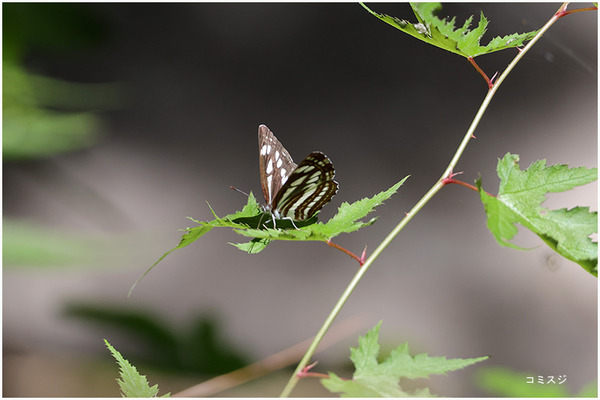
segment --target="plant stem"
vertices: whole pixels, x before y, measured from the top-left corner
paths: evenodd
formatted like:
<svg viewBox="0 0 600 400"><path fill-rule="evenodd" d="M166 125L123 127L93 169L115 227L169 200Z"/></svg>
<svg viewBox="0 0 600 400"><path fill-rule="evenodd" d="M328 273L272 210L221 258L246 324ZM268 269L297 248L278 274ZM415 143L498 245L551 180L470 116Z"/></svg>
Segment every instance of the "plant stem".
<svg viewBox="0 0 600 400"><path fill-rule="evenodd" d="M559 18L560 18L573 13L585 11L593 11L597 10L597 7L593 6L594 7L578 8L580 9L569 10L563 9L563 11L559 13L557 13Z"/></svg>
<svg viewBox="0 0 600 400"><path fill-rule="evenodd" d="M444 180L450 177L471 138L478 124L496 92L508 75L520 60L539 39L562 15L568 3L563 3L559 9L522 50L516 56L500 76L495 84L489 90L464 137L448 166L439 179L405 216L400 222L386 237L373 252L354 276L319 330L309 348L299 363L296 369L279 397L288 397L299 380L299 375L306 367L319 344L360 280L374 262L383 251L411 220L444 185Z"/></svg>
<svg viewBox="0 0 600 400"><path fill-rule="evenodd" d="M341 246L334 243L330 240L327 240L326 243L331 247L333 247L345 253L358 262L361 267L363 265L365 261L364 256L365 258L365 252L363 252L363 254L361 258L360 258L355 254Z"/></svg>
<svg viewBox="0 0 600 400"><path fill-rule="evenodd" d="M472 64L479 73L483 77L487 84L489 89L490 89L493 87L493 83L492 82L482 69L480 68L476 62L475 62L473 57L468 57L468 61Z"/></svg>
<svg viewBox="0 0 600 400"><path fill-rule="evenodd" d="M475 186L460 180L445 178L443 181L444 185L449 184L458 184L466 187L477 192L478 192L478 190Z"/></svg>
<svg viewBox="0 0 600 400"><path fill-rule="evenodd" d="M311 343L313 338L308 338L285 349L269 356L261 360L245 366L239 369L220 375L181 391L172 395L172 397L214 397L215 394L242 384L293 364L303 355L307 346ZM361 316L354 316L336 323L331 329L327 338L323 341L319 351L322 351L364 328L365 322ZM314 372L306 376L316 376ZM307 367L305 373L309 371L311 367Z"/></svg>

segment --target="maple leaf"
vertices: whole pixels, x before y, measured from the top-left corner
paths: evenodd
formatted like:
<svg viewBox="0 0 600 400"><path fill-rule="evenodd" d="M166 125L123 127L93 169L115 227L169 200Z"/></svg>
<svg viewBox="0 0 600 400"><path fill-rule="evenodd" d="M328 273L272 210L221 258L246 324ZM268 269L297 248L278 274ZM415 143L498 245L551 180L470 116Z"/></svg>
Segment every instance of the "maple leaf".
<svg viewBox="0 0 600 400"><path fill-rule="evenodd" d="M546 166L546 160L537 160L528 169L521 171L518 163L519 156L508 153L498 162L497 173L501 180L497 197L490 195L481 188L481 180L476 181L487 216L487 226L501 245L521 249L521 248L509 242L519 230L514 224L518 223L535 233L554 250L566 258L579 264L590 273L597 276L597 242L593 242L589 235L597 233L598 221L597 212L590 212L588 207L576 207L569 209L550 210L541 206L549 192L562 192L597 180L597 168L570 168L566 165L558 165Z"/></svg>
<svg viewBox="0 0 600 400"><path fill-rule="evenodd" d="M352 380L345 380L330 372L329 377L321 380L322 385L332 392L341 392L343 397L428 397L432 396L427 388L416 390L410 393L404 390L398 383L401 378L411 379L426 378L433 374L443 374L447 372L457 370L484 360L489 357L482 357L466 359L448 359L444 357L431 357L426 354L410 355L407 343L401 345L395 349L381 362L376 361L380 350L379 339L380 321L376 326L358 340L359 344L358 348L351 348L351 354L350 358L356 368Z"/></svg>
<svg viewBox="0 0 600 400"><path fill-rule="evenodd" d="M488 22L482 11L477 27L471 31L470 26L473 20L473 16L469 17L461 28L455 28L455 17L449 21L440 19L433 14L442 8L441 3L429 2L410 3L418 22L414 23L384 14L377 13L369 9L364 3L360 4L373 15L392 26L420 40L467 58L491 53L497 51L524 45L524 42L532 39L539 31L534 31L520 34L516 33L500 37L495 37L485 46L481 46L480 42L487 29Z"/></svg>

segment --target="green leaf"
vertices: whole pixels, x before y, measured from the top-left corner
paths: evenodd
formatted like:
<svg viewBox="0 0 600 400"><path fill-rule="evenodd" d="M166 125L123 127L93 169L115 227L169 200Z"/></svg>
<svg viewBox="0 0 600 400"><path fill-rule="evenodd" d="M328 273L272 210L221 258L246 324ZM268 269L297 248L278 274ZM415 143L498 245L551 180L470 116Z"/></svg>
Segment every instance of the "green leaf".
<svg viewBox="0 0 600 400"><path fill-rule="evenodd" d="M264 249L271 241L271 240L263 238L264 239L254 238L250 242L244 243L229 243L241 250L246 252L250 254L254 254L258 253Z"/></svg>
<svg viewBox="0 0 600 400"><path fill-rule="evenodd" d="M242 250L248 249L255 253L263 249L269 243L274 240L317 241L327 241L340 234L353 232L363 227L374 223L375 218L365 222L360 221L395 193L408 177L408 176L387 190L380 193L370 198L364 198L351 204L345 202L341 204L336 215L331 218L327 223L317 222L309 220L302 223L294 222L299 229L295 229L289 221L283 220L281 223L287 222L289 225L288 229L275 229L269 228L253 229L247 227L243 229L235 228L235 232L241 235L256 238L249 244L235 245ZM277 227L283 226L278 219Z"/></svg>
<svg viewBox="0 0 600 400"><path fill-rule="evenodd" d="M17 63L3 60L3 92L2 149L4 161L41 158L90 146L97 141L102 129L101 120L95 111L102 109L113 109L124 105L122 100L123 92L119 86L112 84L86 84L69 82L33 74Z"/></svg>
<svg viewBox="0 0 600 400"><path fill-rule="evenodd" d="M378 340L381 321L365 335L359 338L359 348L351 348L351 354L350 358L356 368L352 380L344 380L331 372L328 377L320 381L329 391L342 393L342 397L422 397L431 396L428 389L422 389L409 393L399 386L399 382L401 378L411 379L426 378L433 374L443 374L447 372L457 370L489 358L483 357L467 359L447 359L443 357L430 357L426 354L411 356L409 352L408 344L404 344L395 349L382 362L378 362L380 347Z"/></svg>
<svg viewBox="0 0 600 400"><path fill-rule="evenodd" d="M121 336L125 335L131 342L136 344L137 356L129 362L142 363L146 366L162 372L174 374L200 374L208 377L223 374L243 367L248 364L247 356L228 337L217 317L211 314L193 314L185 317L185 323L170 324L164 316L156 312L139 309L122 304L105 305L89 303L71 303L66 308L65 315L90 325L100 331L110 330Z"/></svg>
<svg viewBox="0 0 600 400"><path fill-rule="evenodd" d="M342 397L382 397L379 393L356 381L352 380L345 380L339 377L334 373L330 372L329 377L321 380L322 385L332 393L342 393Z"/></svg>
<svg viewBox="0 0 600 400"><path fill-rule="evenodd" d="M375 195L371 198L364 198L351 204L345 202L341 204L336 215L329 220L324 226L322 233L329 238L339 235L341 233L350 233L375 222L375 218L365 222L360 221L386 200L390 198L403 184L409 176L407 176L387 190Z"/></svg>
<svg viewBox="0 0 600 400"><path fill-rule="evenodd" d="M525 41L531 40L539 31L534 31L521 34L513 34L492 39L486 46L481 46L480 42L487 29L488 21L482 13L477 27L473 31L469 29L473 20L473 16L467 19L461 28L455 28L455 17L448 21L437 18L434 14L443 8L440 3L420 2L418 3L410 3L418 22L414 23L384 14L380 14L370 10L364 3L360 4L373 15L392 26L420 40L443 49L465 57L473 57L523 45Z"/></svg>
<svg viewBox="0 0 600 400"><path fill-rule="evenodd" d="M228 215L223 218L219 218L214 211L211 206L207 203L211 212L216 219L212 221L199 221L190 217L187 218L201 225L200 226L191 228L189 227L185 229L186 233L182 236L178 245L166 252L153 264L137 279L129 290L128 297L129 297L138 283L159 263L166 257L175 250L183 248L197 240L215 227L228 227L244 229L250 227L249 223L256 218L256 214L261 212L258 203L251 192L247 203L241 211Z"/></svg>
<svg viewBox="0 0 600 400"><path fill-rule="evenodd" d="M99 257L98 250L94 248L94 241L90 238L78 234L45 227L32 221L4 218L2 225L2 245L3 251L2 258L4 266L30 266L46 267L50 266L62 268L72 266L79 266Z"/></svg>
<svg viewBox="0 0 600 400"><path fill-rule="evenodd" d="M116 359L120 369L120 377L117 381L121 389L123 397L156 397L158 394L158 384L150 387L145 376L138 373L137 369L133 366L125 359L122 356L106 339L103 340L115 359ZM170 397L169 393L160 397Z"/></svg>
<svg viewBox="0 0 600 400"><path fill-rule="evenodd" d="M270 243L275 240L316 241L326 241L342 233L350 233L373 223L375 218L365 222L359 221L393 195L409 176L407 176L389 189L370 198L365 198L352 204L344 203L338 208L338 213L326 223L317 222L317 214L305 221L276 220L277 229L267 228L263 224L272 217L264 213L252 193L248 196L248 201L241 211L219 218L209 204L210 211L216 219L211 221L201 221L187 217L201 226L187 228L178 245L165 253L139 277L130 289L128 296L130 296L138 282L142 279L159 263L172 252L187 246L197 240L215 227L224 227L233 228L236 233L253 239L247 243L230 243L241 250L253 254L260 252Z"/></svg>
<svg viewBox="0 0 600 400"><path fill-rule="evenodd" d="M512 239L518 231L514 224L518 223L535 233L550 247L564 257L579 264L587 271L597 276L597 244L589 236L597 232L598 221L597 212L590 212L588 207L576 207L569 209L550 210L541 206L549 192L562 192L597 180L597 168L570 168L566 165L558 165L546 166L546 160L537 160L526 171L521 171L518 163L519 156L508 153L498 162L497 171L501 181L497 197L490 195L482 189L481 182L477 181L481 199L485 207L488 227L501 245L521 249L508 241Z"/></svg>

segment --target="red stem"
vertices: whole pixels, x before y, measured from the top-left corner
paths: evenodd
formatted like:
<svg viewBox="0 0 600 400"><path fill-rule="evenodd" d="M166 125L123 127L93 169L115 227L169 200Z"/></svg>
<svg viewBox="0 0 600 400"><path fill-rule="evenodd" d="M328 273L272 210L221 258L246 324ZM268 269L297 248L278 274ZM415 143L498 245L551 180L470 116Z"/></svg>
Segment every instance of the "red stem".
<svg viewBox="0 0 600 400"><path fill-rule="evenodd" d="M559 18L561 18L569 14L570 14L583 11L592 11L597 10L597 7L593 6L594 7L589 7L576 9L572 10L564 10L557 13L556 16Z"/></svg>
<svg viewBox="0 0 600 400"><path fill-rule="evenodd" d="M442 181L444 185L454 183L454 184L458 184L466 187L477 192L479 192L479 191L475 186L465 182L453 179L454 178L446 178L442 180ZM487 191L483 191L490 196L495 197L497 196L489 194Z"/></svg>
<svg viewBox="0 0 600 400"><path fill-rule="evenodd" d="M312 372L302 372L302 371L297 374L300 378L314 377L312 378L321 378L321 379L330 377L328 374Z"/></svg>
<svg viewBox="0 0 600 400"><path fill-rule="evenodd" d="M478 192L478 190L475 186L465 182L450 178L445 178L443 181L444 185L454 183L454 184L458 184L466 187L477 192Z"/></svg>
<svg viewBox="0 0 600 400"><path fill-rule="evenodd" d="M365 261L366 253L365 251L363 252L362 257L358 257L357 255L346 249L334 243L330 240L327 240L326 243L330 246L335 248L345 253L357 261L361 267L363 265Z"/></svg>
<svg viewBox="0 0 600 400"><path fill-rule="evenodd" d="M485 73L478 65L474 60L473 57L468 57L468 60L474 67L482 76L488 85L488 88L491 89L493 88L493 84L492 82Z"/></svg>
<svg viewBox="0 0 600 400"><path fill-rule="evenodd" d="M312 377L317 378L327 378L331 377L328 374L312 372L308 371L313 368L318 362L319 361L315 361L315 362L310 365L309 365L302 369L302 371L298 372L297 376L300 378Z"/></svg>
<svg viewBox="0 0 600 400"><path fill-rule="evenodd" d="M595 5L591 7L581 8L572 10L568 10L564 9L556 13L556 18L561 18L567 15L578 12L587 11L594 11L598 9ZM493 81L489 79L489 78L477 64L472 57L468 57L468 60L474 67L482 76L488 85L488 88L491 90L493 87Z"/></svg>

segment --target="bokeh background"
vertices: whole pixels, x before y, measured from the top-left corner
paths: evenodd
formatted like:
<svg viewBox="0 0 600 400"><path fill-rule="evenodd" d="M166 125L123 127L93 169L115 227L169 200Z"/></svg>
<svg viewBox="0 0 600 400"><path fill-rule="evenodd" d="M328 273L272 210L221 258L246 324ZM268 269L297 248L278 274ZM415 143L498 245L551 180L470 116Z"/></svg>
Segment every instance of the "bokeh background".
<svg viewBox="0 0 600 400"><path fill-rule="evenodd" d="M399 192L376 211L379 218L373 226L335 240L352 251L374 248L443 172L487 91L485 83L465 59L419 42L376 19L357 4L3 4L3 396L119 396L116 367L101 339L106 338L164 392L176 392L210 377L266 357L314 335L358 267L349 257L323 244L275 242L258 255L247 255L227 243L245 239L228 230L214 230L193 244L168 256L126 297L131 285L158 257L178 243L181 229L194 224L184 217L211 220L207 201L220 216L240 209L247 199L229 189L230 185L260 195L256 131L259 123L267 123L297 161L313 150L324 151L334 161L340 191L319 217L329 219L340 204L372 195L411 175ZM381 319L381 341L388 350L406 341L414 353L463 358L490 355L492 359L462 371L416 383L444 396L500 395L481 387L483 368L497 366L530 376L568 376L563 388L573 396L597 378L597 279L554 253L530 233L521 231L515 242L533 250L521 251L499 247L485 225L485 214L475 192L453 184L439 193L391 244L362 281L338 319L357 321L334 345L318 355L317 373L333 370L349 378L348 348ZM471 183L480 175L488 192L497 193L496 162L507 152L520 154L522 169L537 159L588 167L597 166L597 13L588 11L561 18L522 61L497 94L459 164L460 178ZM468 4L446 4L440 16L457 15L459 25L482 10L491 21L484 43L495 36L538 29L554 14L559 4ZM217 396L277 396L292 371L282 370ZM551 194L545 205L552 208L586 205L597 211L597 185L591 184L564 194ZM516 53L514 49L476 59L489 76L502 70ZM372 9L414 21L408 4L370 4ZM315 379L304 379L293 394L303 396L328 396Z"/></svg>

